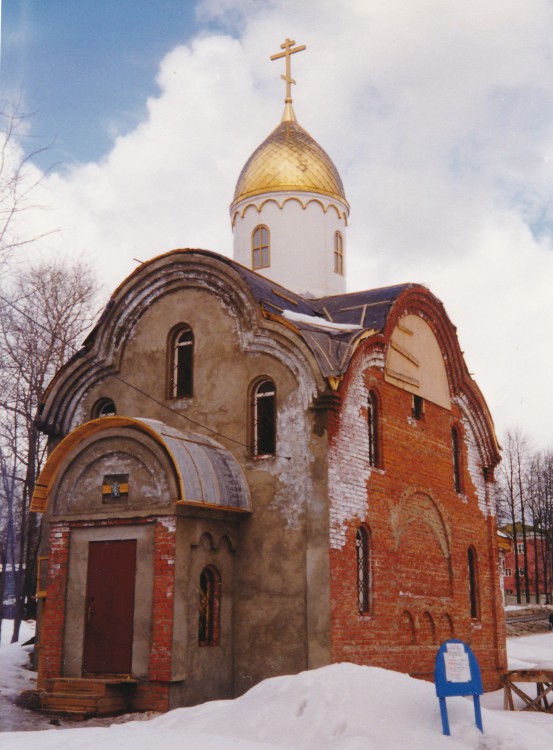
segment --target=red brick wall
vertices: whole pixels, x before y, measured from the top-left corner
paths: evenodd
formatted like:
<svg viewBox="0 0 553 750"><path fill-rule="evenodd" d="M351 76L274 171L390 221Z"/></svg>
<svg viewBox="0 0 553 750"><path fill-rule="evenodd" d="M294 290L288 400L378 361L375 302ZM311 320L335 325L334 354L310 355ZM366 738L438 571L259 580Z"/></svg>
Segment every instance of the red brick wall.
<svg viewBox="0 0 553 750"><path fill-rule="evenodd" d="M384 381L380 362L368 353L359 353L341 386L341 406L329 421L329 461L331 517L331 632L333 661L349 661L389 668L431 678L438 643L454 635L470 644L479 660L487 690L497 686L497 672L505 668L504 624L499 585L495 519L490 513L492 485L485 482L478 460L477 442L459 405L453 403L451 411L426 401L423 421L411 418L412 395ZM372 582L370 614L358 615L355 533L361 522L370 528L372 544ZM368 442L365 405L370 387L375 389L380 400L381 469L370 468L367 458ZM477 552L480 618L470 620L467 552L471 544ZM458 424L463 438L462 466L464 495L455 492L453 472L451 433L453 423Z"/></svg>
<svg viewBox="0 0 553 750"><path fill-rule="evenodd" d="M44 687L44 681L50 677L60 676L62 668L64 622L65 610L65 597L67 584L70 528L66 522L51 524L50 531L50 549L48 565L47 598L43 603L39 652L38 687Z"/></svg>
<svg viewBox="0 0 553 750"><path fill-rule="evenodd" d="M155 530L154 582L152 630L152 640L149 671L150 685L147 699L151 703L146 707L160 711L169 710L169 682L171 678L171 663L173 630L175 563L176 521L173 516L158 520Z"/></svg>

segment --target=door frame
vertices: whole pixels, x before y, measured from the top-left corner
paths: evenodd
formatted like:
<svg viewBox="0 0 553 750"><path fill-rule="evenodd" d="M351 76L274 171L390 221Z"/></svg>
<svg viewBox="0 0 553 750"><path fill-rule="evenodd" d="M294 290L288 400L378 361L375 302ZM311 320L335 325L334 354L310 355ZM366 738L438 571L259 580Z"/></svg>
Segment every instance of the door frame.
<svg viewBox="0 0 553 750"><path fill-rule="evenodd" d="M82 677L88 559L88 546L90 541L114 541L130 539L137 539L136 557L135 602L133 625L132 677L147 677L151 646L154 568L154 523L102 527L75 528L71 530L70 547L68 566L68 583L66 603L63 654L63 677Z"/></svg>

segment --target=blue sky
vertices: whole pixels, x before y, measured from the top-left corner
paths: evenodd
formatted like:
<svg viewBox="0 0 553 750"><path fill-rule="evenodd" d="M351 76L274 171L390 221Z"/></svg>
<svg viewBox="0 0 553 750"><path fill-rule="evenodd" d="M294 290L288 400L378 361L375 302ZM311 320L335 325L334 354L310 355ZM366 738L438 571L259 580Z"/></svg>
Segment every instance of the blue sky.
<svg viewBox="0 0 553 750"><path fill-rule="evenodd" d="M23 113L33 114L33 133L46 145L54 140L54 146L40 161L60 163L74 159L85 161L98 159L110 149L113 131L126 132L134 127L146 116L146 98L159 92L155 79L161 58L174 47L187 42L198 30L195 18L195 3L188 0L2 0L2 27L1 96L11 98L21 94Z"/></svg>
<svg viewBox="0 0 553 750"><path fill-rule="evenodd" d="M308 49L294 58L294 108L299 121L330 155L340 171L351 210L345 246L348 287L351 291L412 281L425 284L442 300L457 329L468 364L488 402L500 433L519 425L541 446L552 445L553 399L549 396L553 357L550 329L553 307L553 2L546 0L324 0L3 0L0 93L5 105L20 96L22 112L32 113L21 148L54 144L38 161L31 179L53 164L36 194L37 212L27 213L19 231L45 237L17 256L31 263L38 257L87 258L108 290L115 288L141 261L176 247L200 247L231 255L232 235L228 210L238 175L248 156L280 121L284 94L279 64L268 60L287 36Z"/></svg>

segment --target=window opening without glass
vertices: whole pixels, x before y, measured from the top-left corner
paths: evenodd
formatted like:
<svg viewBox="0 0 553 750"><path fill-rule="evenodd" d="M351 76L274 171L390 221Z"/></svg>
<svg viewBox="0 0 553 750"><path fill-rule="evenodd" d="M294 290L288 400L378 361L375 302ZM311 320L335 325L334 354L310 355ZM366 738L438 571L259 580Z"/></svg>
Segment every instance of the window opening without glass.
<svg viewBox="0 0 553 750"><path fill-rule="evenodd" d="M461 462L461 453L460 455L461 448L459 432L457 428L453 426L452 431L452 445L453 459L454 481L454 485L456 493L462 493L463 489L462 481Z"/></svg>
<svg viewBox="0 0 553 750"><path fill-rule="evenodd" d="M107 398L100 398L96 403L93 408L93 417L97 418L116 415L116 408L114 403L111 399Z"/></svg>
<svg viewBox="0 0 553 750"><path fill-rule="evenodd" d="M476 553L473 547L468 547L468 565L470 616L475 619L479 617L478 594L478 578Z"/></svg>
<svg viewBox="0 0 553 750"><path fill-rule="evenodd" d="M357 579L358 603L358 611L361 615L370 613L370 587L371 583L370 576L370 551L369 547L370 543L368 531L363 527L357 528L356 541Z"/></svg>
<svg viewBox="0 0 553 750"><path fill-rule="evenodd" d="M254 457L274 456L276 452L276 389L272 380L266 379L258 383L253 390L252 409L252 452Z"/></svg>
<svg viewBox="0 0 553 750"><path fill-rule="evenodd" d="M414 394L412 401L412 417L417 420L422 420L424 416L424 401L422 397L418 395Z"/></svg>
<svg viewBox="0 0 553 750"><path fill-rule="evenodd" d="M368 456L370 466L375 467L379 465L378 438L378 406L376 394L372 391L368 394L367 411L368 445Z"/></svg>

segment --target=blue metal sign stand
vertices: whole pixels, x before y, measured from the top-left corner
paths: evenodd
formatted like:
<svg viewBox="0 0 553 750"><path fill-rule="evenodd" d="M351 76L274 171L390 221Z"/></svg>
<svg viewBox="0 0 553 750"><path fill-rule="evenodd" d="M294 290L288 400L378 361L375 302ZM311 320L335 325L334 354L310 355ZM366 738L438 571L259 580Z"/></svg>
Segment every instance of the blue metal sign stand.
<svg viewBox="0 0 553 750"><path fill-rule="evenodd" d="M475 718L475 722L478 729L483 733L482 717L479 697L483 692L480 669L477 660L469 646L459 639L450 639L442 644L436 656L435 669L435 682L436 692L439 702L443 731L443 735L450 735L449 723L446 702L446 697L457 696L473 696Z"/></svg>

